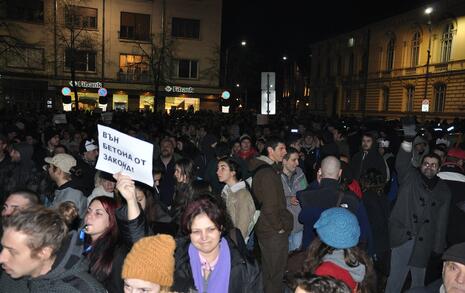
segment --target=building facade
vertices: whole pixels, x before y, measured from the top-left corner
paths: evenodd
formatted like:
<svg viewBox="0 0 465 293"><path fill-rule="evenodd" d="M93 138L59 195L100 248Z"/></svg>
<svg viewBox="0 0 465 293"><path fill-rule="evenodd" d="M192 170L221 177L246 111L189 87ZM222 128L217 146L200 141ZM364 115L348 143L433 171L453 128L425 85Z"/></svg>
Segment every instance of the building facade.
<svg viewBox="0 0 465 293"><path fill-rule="evenodd" d="M186 108L219 110L220 89L219 82L222 1L218 0L52 0L19 1L6 0L3 17L8 20L0 28L6 41L0 43L2 55L0 55L0 106L13 105L38 109L46 107L69 110L77 104L80 109L114 109L135 111L140 110L169 110L173 108ZM74 102L77 91L78 103Z"/></svg>
<svg viewBox="0 0 465 293"><path fill-rule="evenodd" d="M379 22L370 24L352 32L319 42L312 45L312 64L308 85L305 89L307 96L306 105L310 110L328 115L400 117L410 113L421 118L432 118L437 117L447 119L463 116L465 112L465 1L445 0L431 4L432 12L425 14L425 6ZM300 102L300 108L305 106Z"/></svg>

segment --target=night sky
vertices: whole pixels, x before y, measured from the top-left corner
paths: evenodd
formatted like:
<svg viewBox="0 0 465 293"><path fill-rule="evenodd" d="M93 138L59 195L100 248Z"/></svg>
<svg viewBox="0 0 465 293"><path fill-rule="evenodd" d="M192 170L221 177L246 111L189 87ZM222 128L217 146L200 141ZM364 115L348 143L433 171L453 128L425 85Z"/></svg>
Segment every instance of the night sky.
<svg viewBox="0 0 465 293"><path fill-rule="evenodd" d="M376 1L367 2L363 1L328 1L295 0L274 1L252 0L223 0L223 26L222 35L223 47L240 42L242 38L247 40L248 46L263 55L269 68L270 70L275 59L279 61L282 55L296 56L304 54L310 43L358 28L364 25L414 8L426 6L432 1L418 0L406 0Z"/></svg>

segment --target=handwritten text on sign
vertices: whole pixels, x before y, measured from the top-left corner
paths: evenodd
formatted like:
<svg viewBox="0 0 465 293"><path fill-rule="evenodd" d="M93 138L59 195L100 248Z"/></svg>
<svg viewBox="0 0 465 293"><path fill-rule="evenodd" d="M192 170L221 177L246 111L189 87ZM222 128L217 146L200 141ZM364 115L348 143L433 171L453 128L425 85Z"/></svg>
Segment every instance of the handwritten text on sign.
<svg viewBox="0 0 465 293"><path fill-rule="evenodd" d="M108 127L102 125L98 125L99 139L99 156L96 168L103 171L113 174L120 171L129 176L134 180L153 186L152 167L153 145L120 132Z"/></svg>

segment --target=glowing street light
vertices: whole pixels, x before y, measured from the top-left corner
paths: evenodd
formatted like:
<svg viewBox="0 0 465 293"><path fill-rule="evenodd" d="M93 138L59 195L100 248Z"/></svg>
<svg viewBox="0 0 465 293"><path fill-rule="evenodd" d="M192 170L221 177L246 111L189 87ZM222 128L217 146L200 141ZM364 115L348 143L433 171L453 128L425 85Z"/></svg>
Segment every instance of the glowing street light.
<svg viewBox="0 0 465 293"><path fill-rule="evenodd" d="M247 44L247 42L243 40L241 43L241 46L246 46Z"/></svg>
<svg viewBox="0 0 465 293"><path fill-rule="evenodd" d="M240 87L240 84L238 83L237 82L236 87Z"/></svg>
<svg viewBox="0 0 465 293"><path fill-rule="evenodd" d="M287 60L287 56L283 56L282 58L283 60Z"/></svg>
<svg viewBox="0 0 465 293"><path fill-rule="evenodd" d="M430 14L433 12L433 8L431 7L427 7L425 10L425 14L429 15Z"/></svg>

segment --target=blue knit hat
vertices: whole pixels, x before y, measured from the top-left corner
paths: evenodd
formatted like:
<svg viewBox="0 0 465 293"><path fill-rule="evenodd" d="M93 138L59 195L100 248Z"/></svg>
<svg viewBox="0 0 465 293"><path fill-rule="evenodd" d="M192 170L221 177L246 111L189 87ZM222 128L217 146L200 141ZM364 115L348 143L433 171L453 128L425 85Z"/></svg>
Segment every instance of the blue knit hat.
<svg viewBox="0 0 465 293"><path fill-rule="evenodd" d="M358 244L360 235L360 227L357 219L355 215L347 209L338 207L334 207L326 210L322 213L318 221L314 225L315 228L322 242L333 248L340 249L352 248Z"/></svg>

